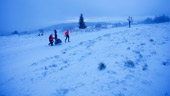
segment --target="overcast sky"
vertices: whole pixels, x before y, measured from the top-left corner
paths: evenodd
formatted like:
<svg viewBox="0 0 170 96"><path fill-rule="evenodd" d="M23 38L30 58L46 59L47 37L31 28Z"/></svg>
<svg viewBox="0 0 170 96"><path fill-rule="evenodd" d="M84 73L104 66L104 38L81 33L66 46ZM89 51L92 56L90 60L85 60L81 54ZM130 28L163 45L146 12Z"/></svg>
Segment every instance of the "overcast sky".
<svg viewBox="0 0 170 96"><path fill-rule="evenodd" d="M170 15L170 0L0 0L0 32L11 32L15 30L21 31L37 29L42 27L46 27L54 24L64 22L76 17L78 18L80 15L80 13L83 13L85 18L96 18L103 17L124 16L152 16L165 14Z"/></svg>

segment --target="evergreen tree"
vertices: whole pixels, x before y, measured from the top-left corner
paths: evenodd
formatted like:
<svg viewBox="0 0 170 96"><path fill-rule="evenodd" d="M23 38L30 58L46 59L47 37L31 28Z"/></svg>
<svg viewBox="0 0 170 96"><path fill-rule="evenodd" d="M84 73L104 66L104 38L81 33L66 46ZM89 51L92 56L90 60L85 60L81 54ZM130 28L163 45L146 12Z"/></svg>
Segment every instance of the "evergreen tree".
<svg viewBox="0 0 170 96"><path fill-rule="evenodd" d="M83 14L80 15L79 24L79 29L85 29L86 27L83 16Z"/></svg>

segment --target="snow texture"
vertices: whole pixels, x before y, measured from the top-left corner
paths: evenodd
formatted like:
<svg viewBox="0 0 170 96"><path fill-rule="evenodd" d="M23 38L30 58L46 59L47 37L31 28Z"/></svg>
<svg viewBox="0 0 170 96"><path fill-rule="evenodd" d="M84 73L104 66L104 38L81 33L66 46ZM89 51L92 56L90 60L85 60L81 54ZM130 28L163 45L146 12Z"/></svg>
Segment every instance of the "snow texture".
<svg viewBox="0 0 170 96"><path fill-rule="evenodd" d="M170 96L170 49L170 23L162 23L164 24L142 25L135 25L130 28L124 27L108 29L92 32L70 32L70 42L48 47L48 39L50 32L44 32L44 36L38 36L35 34L20 35L4 36L0 36L0 96ZM64 33L58 32L58 37L63 41L65 40ZM105 68L99 70L101 62Z"/></svg>

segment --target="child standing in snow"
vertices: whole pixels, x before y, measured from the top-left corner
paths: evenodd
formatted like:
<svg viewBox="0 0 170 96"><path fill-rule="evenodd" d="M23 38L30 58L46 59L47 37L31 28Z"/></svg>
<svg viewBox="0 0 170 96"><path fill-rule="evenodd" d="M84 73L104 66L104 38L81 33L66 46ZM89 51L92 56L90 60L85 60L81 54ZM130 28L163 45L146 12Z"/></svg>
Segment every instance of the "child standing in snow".
<svg viewBox="0 0 170 96"><path fill-rule="evenodd" d="M49 44L49 45L53 46L53 41L54 37L53 39L53 33L52 33L49 38L50 43Z"/></svg>
<svg viewBox="0 0 170 96"><path fill-rule="evenodd" d="M67 28L67 31L65 33L66 38L65 41L65 43L68 38L68 42L70 42L69 39L69 30Z"/></svg>

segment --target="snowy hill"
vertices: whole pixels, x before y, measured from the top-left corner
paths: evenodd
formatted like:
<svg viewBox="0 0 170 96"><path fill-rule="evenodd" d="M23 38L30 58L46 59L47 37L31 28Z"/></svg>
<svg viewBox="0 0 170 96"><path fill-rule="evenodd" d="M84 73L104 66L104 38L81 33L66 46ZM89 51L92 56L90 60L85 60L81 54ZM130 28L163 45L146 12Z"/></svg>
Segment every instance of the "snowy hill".
<svg viewBox="0 0 170 96"><path fill-rule="evenodd" d="M70 32L70 38L71 42L67 43L64 43L65 38L63 33L58 33L58 38L62 39L63 43L60 45L54 46L48 46L48 39L50 32L45 34L44 36L36 36L36 34L25 35L1 36L0 41L0 96L170 96L170 53L170 23L162 23L164 24L142 25L136 25L131 28L123 27L108 29L92 32ZM99 64L102 63L107 67L104 69L99 71Z"/></svg>

